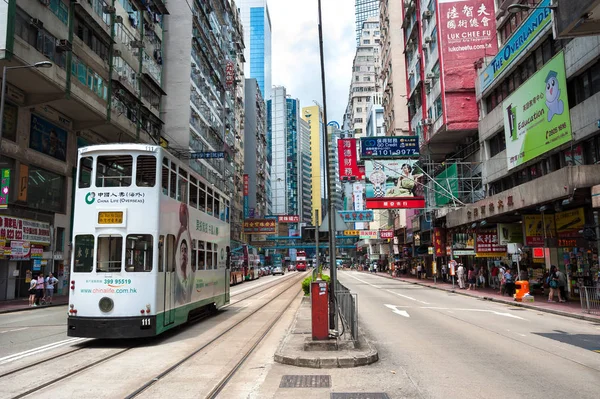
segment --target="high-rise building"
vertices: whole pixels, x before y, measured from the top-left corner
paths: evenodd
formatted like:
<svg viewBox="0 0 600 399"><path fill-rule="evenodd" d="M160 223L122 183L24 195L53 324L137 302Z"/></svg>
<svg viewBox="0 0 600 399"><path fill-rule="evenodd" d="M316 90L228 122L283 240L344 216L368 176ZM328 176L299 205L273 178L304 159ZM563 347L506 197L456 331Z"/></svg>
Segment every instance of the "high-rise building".
<svg viewBox="0 0 600 399"><path fill-rule="evenodd" d="M244 30L244 41L246 45L244 53L244 57L246 61L245 70L246 77L256 79L259 85L263 98L268 101L271 97L271 61L271 20L266 0L241 0L240 9Z"/></svg>
<svg viewBox="0 0 600 399"><path fill-rule="evenodd" d="M323 136L324 127L322 107L316 103L315 105L302 108L302 115L304 120L308 122L310 133L310 146L311 168L312 190L312 216L311 220L313 225L316 225L315 214L314 210L319 210L320 218L324 215L323 200L325 192L326 194L325 183L324 153Z"/></svg>
<svg viewBox="0 0 600 399"><path fill-rule="evenodd" d="M165 31L169 32L165 46L165 83L173 92L164 103L164 118L170 142L169 147L174 151L188 154L199 152L226 152L223 159L190 159L189 165L204 178L208 196L215 188L231 198L231 238L235 241L241 241L243 213L243 183L241 177L243 166L242 132L243 126L244 83L241 59L244 51L241 20L234 2L174 2L169 9L170 14L165 23ZM233 70L231 75L226 74L226 70Z"/></svg>
<svg viewBox="0 0 600 399"><path fill-rule="evenodd" d="M379 4L381 0L355 0L355 25L357 46L360 44L360 40L362 33L363 25L369 17L377 17L379 14Z"/></svg>
<svg viewBox="0 0 600 399"><path fill-rule="evenodd" d="M8 206L2 210L0 236L3 248L11 248L13 242L23 248L35 248L44 254L45 263L27 257L19 259L3 250L0 256L0 300L27 296L28 284L25 279L28 271L54 272L62 281L68 273L58 273L69 268L73 197L77 149L82 146L112 142L135 142L156 144L165 139L160 114L161 100L165 94L163 80L163 14L167 12L163 1L156 0L151 7L140 7L139 2L115 1L112 7L95 7L90 2L44 1L12 1L0 1L0 67L19 68L6 70L5 108L3 113L0 166L8 183L8 194L0 193L0 204ZM27 230L38 230L35 235Z"/></svg>
<svg viewBox="0 0 600 399"><path fill-rule="evenodd" d="M344 125L354 132L356 138L364 137L367 117L367 112L373 100L380 103L381 99L380 68L380 38L379 19L376 15L375 17L370 17L364 22L359 44L356 49L353 65L352 81L350 87L347 111L344 117Z"/></svg>
<svg viewBox="0 0 600 399"><path fill-rule="evenodd" d="M245 99L244 160L244 179L247 179L248 194L245 200L244 219L251 218L261 218L268 215L267 210L266 181L270 178L267 174L266 167L267 160L266 125L266 105L263 99L256 79L246 79L245 89L246 91Z"/></svg>
<svg viewBox="0 0 600 399"><path fill-rule="evenodd" d="M275 86L272 93L272 99L267 101L267 107L271 114L267 121L267 131L271 132L272 142L272 158L271 183L273 188L272 203L273 214L282 215L299 215L302 223L308 223L311 219L310 199L312 194L312 186L310 156L310 131L308 123L301 118L299 100L291 98L287 93L285 87Z"/></svg>

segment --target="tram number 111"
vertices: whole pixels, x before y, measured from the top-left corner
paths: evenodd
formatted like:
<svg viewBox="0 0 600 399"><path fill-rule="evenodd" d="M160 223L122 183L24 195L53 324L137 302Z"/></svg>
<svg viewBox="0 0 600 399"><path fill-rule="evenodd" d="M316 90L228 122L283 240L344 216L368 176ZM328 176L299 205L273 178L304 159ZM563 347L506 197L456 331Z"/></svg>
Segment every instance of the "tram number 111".
<svg viewBox="0 0 600 399"><path fill-rule="evenodd" d="M149 318L145 318L141 319L141 327L144 328L150 328L151 326L151 319Z"/></svg>

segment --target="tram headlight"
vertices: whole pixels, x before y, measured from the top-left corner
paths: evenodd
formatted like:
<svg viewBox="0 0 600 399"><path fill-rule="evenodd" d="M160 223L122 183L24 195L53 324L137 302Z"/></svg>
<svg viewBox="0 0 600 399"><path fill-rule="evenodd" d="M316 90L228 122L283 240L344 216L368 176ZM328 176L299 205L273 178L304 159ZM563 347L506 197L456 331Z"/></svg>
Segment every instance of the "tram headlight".
<svg viewBox="0 0 600 399"><path fill-rule="evenodd" d="M107 313L114 309L114 302L111 298L105 297L104 297L100 299L99 303L99 307L102 312Z"/></svg>

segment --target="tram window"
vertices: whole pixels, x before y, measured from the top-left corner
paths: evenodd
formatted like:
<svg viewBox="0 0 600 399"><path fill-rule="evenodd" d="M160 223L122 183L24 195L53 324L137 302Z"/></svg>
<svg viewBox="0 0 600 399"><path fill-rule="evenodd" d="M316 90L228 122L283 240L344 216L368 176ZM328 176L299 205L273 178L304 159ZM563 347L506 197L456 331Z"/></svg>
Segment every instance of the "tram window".
<svg viewBox="0 0 600 399"><path fill-rule="evenodd" d="M192 271L196 271L197 269L197 265L196 261L197 255L197 248L196 241L194 238L192 241L191 261L191 267Z"/></svg>
<svg viewBox="0 0 600 399"><path fill-rule="evenodd" d="M136 185L139 187L154 187L156 183L156 156L141 155L137 157L136 176Z"/></svg>
<svg viewBox="0 0 600 399"><path fill-rule="evenodd" d="M209 188L207 188L207 198L206 213L207 213L212 216L213 214L213 201L212 190Z"/></svg>
<svg viewBox="0 0 600 399"><path fill-rule="evenodd" d="M198 209L199 209L204 212L206 211L206 191L205 193L206 188L204 184L200 182L199 185L199 192L198 205Z"/></svg>
<svg viewBox="0 0 600 399"><path fill-rule="evenodd" d="M179 168L178 192L177 200L184 203L188 204L188 187L187 172L181 168Z"/></svg>
<svg viewBox="0 0 600 399"><path fill-rule="evenodd" d="M79 172L79 188L87 188L91 186L91 177L93 166L93 157L84 157L80 159Z"/></svg>
<svg viewBox="0 0 600 399"><path fill-rule="evenodd" d="M209 270L210 270L216 267L213 266L213 258L212 247L212 243L208 242L206 242L206 269Z"/></svg>
<svg viewBox="0 0 600 399"><path fill-rule="evenodd" d="M198 266L197 270L206 270L205 258L205 254L204 241L199 240L197 241L198 247L198 252L197 250L198 258Z"/></svg>
<svg viewBox="0 0 600 399"><path fill-rule="evenodd" d="M175 246L176 248L175 240L175 236L171 234L170 234L168 235L167 236L167 241L166 264L166 271L168 272L172 272L176 269L174 269L175 259Z"/></svg>
<svg viewBox="0 0 600 399"><path fill-rule="evenodd" d="M96 187L127 187L131 186L133 157L129 155L98 156L96 163Z"/></svg>
<svg viewBox="0 0 600 399"><path fill-rule="evenodd" d="M152 272L153 256L153 235L132 234L127 236L126 245L126 272Z"/></svg>
<svg viewBox="0 0 600 399"><path fill-rule="evenodd" d="M174 199L176 198L177 182L177 174L175 170L171 170L170 175L170 187L169 196Z"/></svg>
<svg viewBox="0 0 600 399"><path fill-rule="evenodd" d="M96 272L117 272L121 271L122 257L123 237L119 235L98 236L97 261Z"/></svg>
<svg viewBox="0 0 600 399"><path fill-rule="evenodd" d="M213 255L213 264L215 269L219 268L218 267L218 245L216 244L214 244L213 249L214 250Z"/></svg>
<svg viewBox="0 0 600 399"><path fill-rule="evenodd" d="M164 263L163 265L164 259L164 235L160 235L159 240L158 246L159 250L158 257L158 271L160 272L164 272Z"/></svg>
<svg viewBox="0 0 600 399"><path fill-rule="evenodd" d="M168 195L169 187L169 172L168 163L166 167L163 162L162 170L162 174L161 178L162 180L161 184L162 188L162 192L164 195Z"/></svg>
<svg viewBox="0 0 600 399"><path fill-rule="evenodd" d="M190 184L189 199L189 203L192 207L197 209L198 207L198 193L197 180L194 176L190 176Z"/></svg>
<svg viewBox="0 0 600 399"><path fill-rule="evenodd" d="M214 202L214 213L215 217L220 218L220 200L218 194L215 193Z"/></svg>
<svg viewBox="0 0 600 399"><path fill-rule="evenodd" d="M88 273L92 271L93 267L94 239L94 235L76 235L75 238L75 252L74 273Z"/></svg>

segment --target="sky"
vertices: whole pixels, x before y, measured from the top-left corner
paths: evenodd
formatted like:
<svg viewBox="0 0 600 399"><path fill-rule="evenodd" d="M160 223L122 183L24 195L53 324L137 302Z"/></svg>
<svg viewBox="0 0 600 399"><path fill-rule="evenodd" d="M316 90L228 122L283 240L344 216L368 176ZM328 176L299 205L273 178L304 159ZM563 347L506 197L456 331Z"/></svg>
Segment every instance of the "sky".
<svg viewBox="0 0 600 399"><path fill-rule="evenodd" d="M288 0L267 0L272 26L272 84L286 87L288 94L293 98L299 98L301 107L314 105L313 100L323 105L319 51L318 22L318 5L317 0L292 1ZM347 103L352 74L352 64L356 49L354 17L354 0L322 0L323 35L327 102L327 122L336 121L342 125L343 117Z"/></svg>

